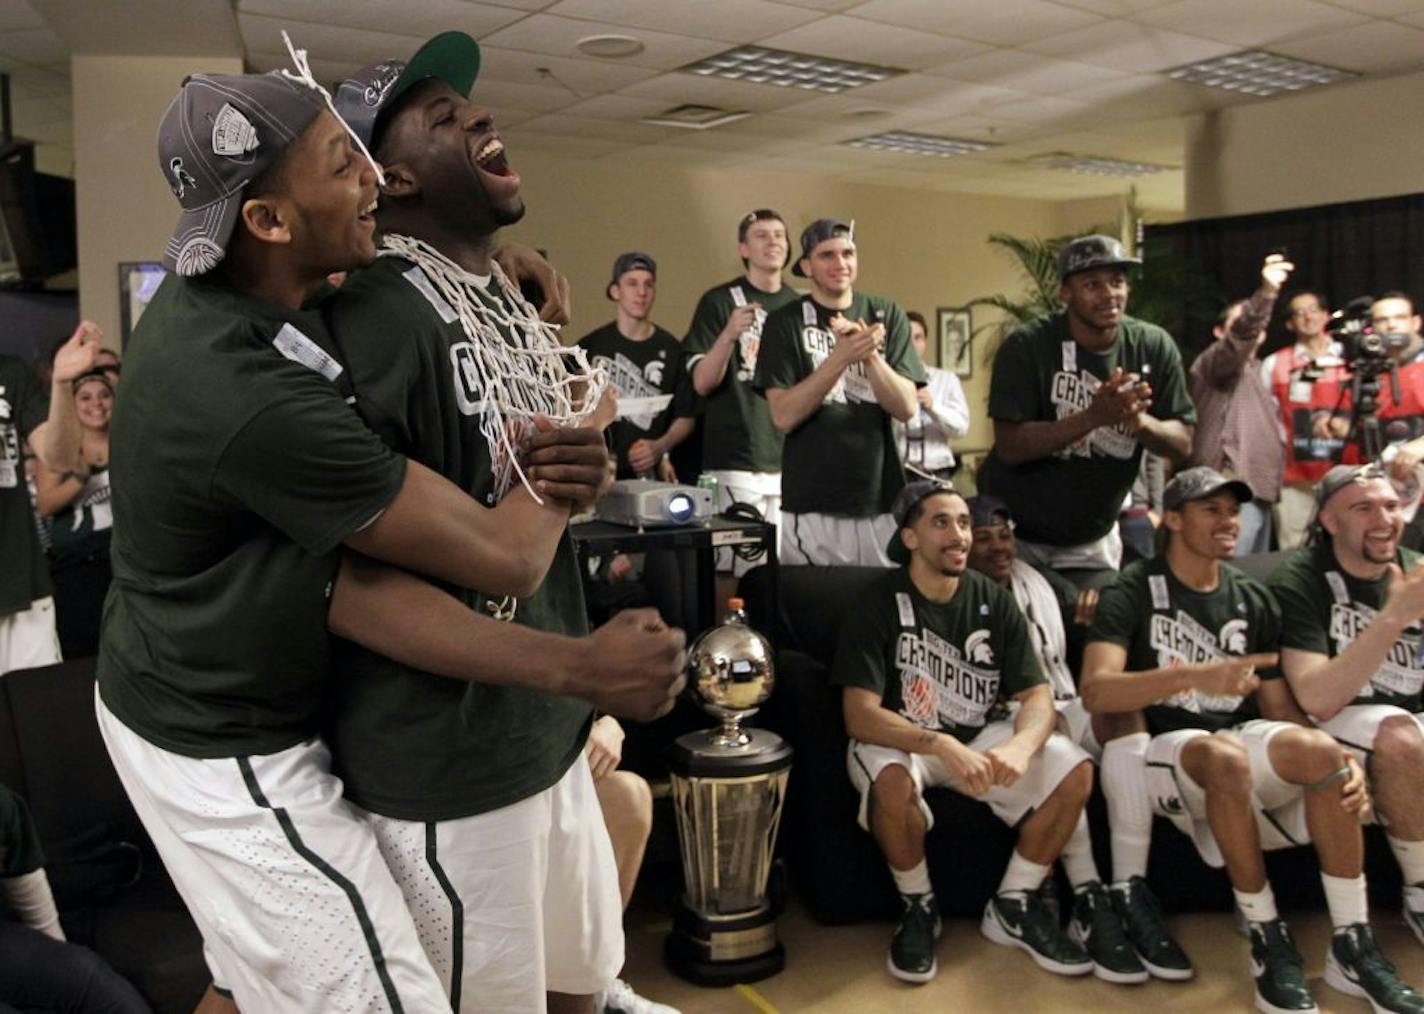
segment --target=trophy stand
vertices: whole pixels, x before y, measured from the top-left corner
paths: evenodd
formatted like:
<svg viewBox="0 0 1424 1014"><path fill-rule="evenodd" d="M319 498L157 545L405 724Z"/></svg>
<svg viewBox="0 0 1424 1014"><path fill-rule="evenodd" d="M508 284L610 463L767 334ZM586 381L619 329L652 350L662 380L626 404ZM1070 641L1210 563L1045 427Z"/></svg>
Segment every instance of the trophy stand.
<svg viewBox="0 0 1424 1014"><path fill-rule="evenodd" d="M678 903L665 950L666 963L679 976L703 986L721 986L761 980L783 970L786 952L776 936L776 913L767 898L767 887L793 750L775 733L740 726L769 697L774 681L769 644L745 624L739 601L733 598L731 619L699 636L689 653L690 687L706 710L721 720L720 728L680 736L671 749L669 763L686 889Z"/></svg>

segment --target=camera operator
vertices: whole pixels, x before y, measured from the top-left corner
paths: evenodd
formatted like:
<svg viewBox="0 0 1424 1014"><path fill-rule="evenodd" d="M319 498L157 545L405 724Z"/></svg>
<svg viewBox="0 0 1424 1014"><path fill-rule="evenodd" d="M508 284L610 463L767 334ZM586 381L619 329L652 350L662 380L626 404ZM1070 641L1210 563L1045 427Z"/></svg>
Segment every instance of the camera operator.
<svg viewBox="0 0 1424 1014"><path fill-rule="evenodd" d="M1397 403L1389 384L1381 387L1378 412L1387 446L1381 458L1389 467L1391 475L1406 500L1412 500L1419 481L1418 469L1424 461L1424 340L1421 336L1421 316L1416 313L1412 298L1403 292L1389 291L1375 299L1370 306L1369 315L1372 332L1382 338L1397 369L1399 392ZM1424 542L1424 534L1412 515L1403 542L1412 549Z"/></svg>

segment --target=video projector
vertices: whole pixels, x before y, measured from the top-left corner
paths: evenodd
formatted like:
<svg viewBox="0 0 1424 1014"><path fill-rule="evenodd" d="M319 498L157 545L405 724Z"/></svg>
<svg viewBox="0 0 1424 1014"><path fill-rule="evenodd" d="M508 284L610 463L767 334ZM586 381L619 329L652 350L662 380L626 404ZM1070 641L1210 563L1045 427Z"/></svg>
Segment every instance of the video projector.
<svg viewBox="0 0 1424 1014"><path fill-rule="evenodd" d="M659 526L672 526L705 522L713 515L712 491L704 488L644 479L629 479L615 482L597 504L595 514L599 520L636 527Z"/></svg>

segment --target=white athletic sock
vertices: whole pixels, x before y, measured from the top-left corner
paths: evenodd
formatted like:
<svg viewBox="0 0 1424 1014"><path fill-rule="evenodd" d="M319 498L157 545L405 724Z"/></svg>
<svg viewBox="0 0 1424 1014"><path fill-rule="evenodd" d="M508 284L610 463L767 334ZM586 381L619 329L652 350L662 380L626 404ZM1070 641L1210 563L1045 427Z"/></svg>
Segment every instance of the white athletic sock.
<svg viewBox="0 0 1424 1014"><path fill-rule="evenodd" d="M1032 892L1038 890L1050 872L1050 867L1029 861L1015 849L998 889L998 895L1013 892Z"/></svg>
<svg viewBox="0 0 1424 1014"><path fill-rule="evenodd" d="M1108 807L1114 883L1122 884L1134 876L1145 876L1150 848L1153 815L1147 788L1145 756L1151 736L1144 732L1112 739L1104 746L1100 767L1100 779Z"/></svg>
<svg viewBox="0 0 1424 1014"><path fill-rule="evenodd" d="M890 866L890 870L901 895L915 895L932 893L932 889L926 861L922 859L917 865L908 870L898 870Z"/></svg>
<svg viewBox="0 0 1424 1014"><path fill-rule="evenodd" d="M1278 919L1277 907L1272 889L1268 883L1261 891L1252 893L1244 892L1232 889L1237 905L1250 923L1263 923Z"/></svg>
<svg viewBox="0 0 1424 1014"><path fill-rule="evenodd" d="M1328 909L1334 929L1341 929L1353 925L1367 922L1368 916L1366 882L1363 875L1350 878L1333 877L1322 872L1321 877Z"/></svg>
<svg viewBox="0 0 1424 1014"><path fill-rule="evenodd" d="M1387 834L1388 841L1395 855L1401 870L1404 882L1408 885L1424 885L1424 841L1406 841Z"/></svg>
<svg viewBox="0 0 1424 1014"><path fill-rule="evenodd" d="M1075 889L1085 884L1099 880L1098 872L1094 860L1091 838L1086 815L1082 813L1072 834L1060 853L1060 860L1071 884Z"/></svg>

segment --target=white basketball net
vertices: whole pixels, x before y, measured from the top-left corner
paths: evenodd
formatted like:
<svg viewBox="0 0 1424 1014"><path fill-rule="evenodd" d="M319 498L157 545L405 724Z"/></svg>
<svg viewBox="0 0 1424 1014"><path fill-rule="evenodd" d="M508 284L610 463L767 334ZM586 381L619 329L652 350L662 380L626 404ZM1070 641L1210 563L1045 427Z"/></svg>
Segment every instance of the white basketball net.
<svg viewBox="0 0 1424 1014"><path fill-rule="evenodd" d="M517 476L537 502L542 503L517 460L524 442L535 433L534 418L541 415L557 426L579 426L596 408L608 384L607 371L591 366L583 349L561 344L558 327L539 320L538 313L493 260L490 290L483 289L475 276L425 242L401 234L386 234L378 255L398 256L417 265L456 314L472 346L475 377L468 378L484 404L479 426L489 448L496 498L503 498ZM495 299L480 298L485 291Z"/></svg>

